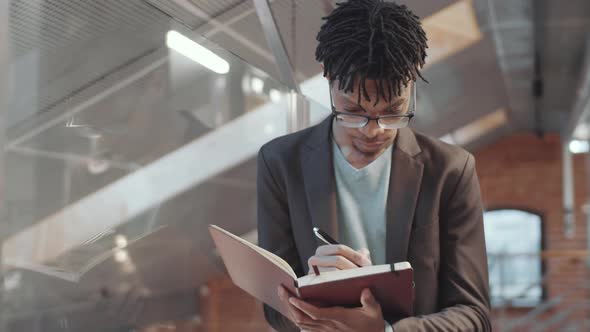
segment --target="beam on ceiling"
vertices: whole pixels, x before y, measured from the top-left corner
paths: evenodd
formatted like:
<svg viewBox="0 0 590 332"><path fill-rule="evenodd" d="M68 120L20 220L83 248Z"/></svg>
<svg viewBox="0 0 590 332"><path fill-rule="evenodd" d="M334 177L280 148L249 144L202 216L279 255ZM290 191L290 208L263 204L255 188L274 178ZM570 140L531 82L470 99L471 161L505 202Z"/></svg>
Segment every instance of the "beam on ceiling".
<svg viewBox="0 0 590 332"><path fill-rule="evenodd" d="M299 86L295 78L294 71L279 30L274 17L268 0L254 0L254 4L266 38L267 43L273 54L279 70L280 80L291 89L301 93Z"/></svg>
<svg viewBox="0 0 590 332"><path fill-rule="evenodd" d="M266 50L258 46L244 35L231 27L226 23L220 21L212 17L189 0L172 0L177 4L195 16L208 22L213 28L213 29L204 33L205 38L210 38L219 32L223 32L231 37L235 40L255 53L273 64L274 60L273 55ZM243 14L238 16L244 18L242 17L248 16ZM198 37L190 35L191 38Z"/></svg>
<svg viewBox="0 0 590 332"><path fill-rule="evenodd" d="M543 123L544 121L541 107L544 96L544 81L543 54L545 38L545 23L546 17L544 4L538 1L532 3L533 9L533 78L531 87L533 98L534 110L535 133L540 137L543 137L544 133L544 128Z"/></svg>
<svg viewBox="0 0 590 332"><path fill-rule="evenodd" d="M7 265L15 267L24 264L43 264L78 246L92 236L107 229L112 229L189 189L194 187L254 156L262 145L275 137L286 134L287 97L279 104L267 103L172 152L128 175L106 186L47 217L35 224L7 238L2 245L3 260ZM197 172L193 165L199 165Z"/></svg>
<svg viewBox="0 0 590 332"><path fill-rule="evenodd" d="M289 89L289 108L287 120L288 131L293 132L303 129L309 126L310 122L310 104L303 96L299 85L297 82L295 71L290 60L282 38L270 6L269 0L254 0L254 4L266 38L268 46L272 50L278 69L280 77L280 81L287 85Z"/></svg>
<svg viewBox="0 0 590 332"><path fill-rule="evenodd" d="M162 48L142 58L130 65L109 75L104 79L80 93L56 106L46 114L42 114L35 117L35 124L42 123L41 125L37 125L24 129L18 128L19 132L24 131L23 135L17 135L6 144L6 148L10 149L18 146L44 131L56 125L66 122L68 118L111 96L167 63L168 59L168 49ZM40 115L44 119L39 118Z"/></svg>

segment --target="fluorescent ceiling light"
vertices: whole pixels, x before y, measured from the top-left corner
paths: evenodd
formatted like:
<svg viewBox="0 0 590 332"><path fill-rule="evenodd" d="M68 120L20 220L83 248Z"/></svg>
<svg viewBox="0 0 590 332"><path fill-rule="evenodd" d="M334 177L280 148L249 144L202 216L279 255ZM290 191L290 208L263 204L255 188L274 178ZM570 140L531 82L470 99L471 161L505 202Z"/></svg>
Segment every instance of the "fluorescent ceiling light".
<svg viewBox="0 0 590 332"><path fill-rule="evenodd" d="M262 94L262 93L264 89L264 81L261 79L257 77L253 77L251 80L251 87L253 92L257 94Z"/></svg>
<svg viewBox="0 0 590 332"><path fill-rule="evenodd" d="M275 103L280 103L282 98L282 95L280 91L276 89L271 89L269 93L269 96L272 102Z"/></svg>
<svg viewBox="0 0 590 332"><path fill-rule="evenodd" d="M229 72L230 67L228 62L211 51L176 31L171 30L167 34L166 43L168 47L209 69L219 74L225 74Z"/></svg>
<svg viewBox="0 0 590 332"><path fill-rule="evenodd" d="M120 263L122 263L126 262L129 258L127 251L125 250L120 249L115 252L115 260Z"/></svg>
<svg viewBox="0 0 590 332"><path fill-rule="evenodd" d="M126 237L124 235L118 234L115 238L115 243L117 247L118 248L122 249L128 246L128 241Z"/></svg>
<svg viewBox="0 0 590 332"><path fill-rule="evenodd" d="M569 145L569 149L571 153L575 154L588 153L590 150L590 145L588 141L578 140L572 140Z"/></svg>

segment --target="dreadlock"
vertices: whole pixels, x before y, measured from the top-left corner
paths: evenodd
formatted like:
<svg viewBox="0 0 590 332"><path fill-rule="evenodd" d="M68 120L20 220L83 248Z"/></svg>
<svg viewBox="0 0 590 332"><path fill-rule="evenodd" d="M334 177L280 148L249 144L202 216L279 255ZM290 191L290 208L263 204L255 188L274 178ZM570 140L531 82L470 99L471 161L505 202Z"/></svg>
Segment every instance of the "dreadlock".
<svg viewBox="0 0 590 332"><path fill-rule="evenodd" d="M324 76L328 76L331 84L335 79L339 81L339 89L346 93L354 91L355 78L358 78L358 103L360 104L361 92L367 101L371 100L366 89L366 79L377 80L377 104L380 96L390 101L393 93L401 95L402 84L405 88L410 81L416 81L418 77L425 81L420 72L420 68L424 65L426 55L427 39L418 17L405 7L407 6L381 0L349 0L337 4L336 8L327 16L317 36L316 60L324 64Z"/></svg>

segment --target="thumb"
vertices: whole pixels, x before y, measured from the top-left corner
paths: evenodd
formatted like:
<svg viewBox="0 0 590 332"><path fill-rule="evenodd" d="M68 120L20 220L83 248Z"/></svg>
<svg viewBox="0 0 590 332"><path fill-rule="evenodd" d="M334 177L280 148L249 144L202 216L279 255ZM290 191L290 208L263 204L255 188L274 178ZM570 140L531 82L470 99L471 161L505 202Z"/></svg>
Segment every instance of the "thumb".
<svg viewBox="0 0 590 332"><path fill-rule="evenodd" d="M371 291L367 288L366 287L361 294L361 296L360 300L363 308L372 308L377 307L380 305L379 304L373 295Z"/></svg>

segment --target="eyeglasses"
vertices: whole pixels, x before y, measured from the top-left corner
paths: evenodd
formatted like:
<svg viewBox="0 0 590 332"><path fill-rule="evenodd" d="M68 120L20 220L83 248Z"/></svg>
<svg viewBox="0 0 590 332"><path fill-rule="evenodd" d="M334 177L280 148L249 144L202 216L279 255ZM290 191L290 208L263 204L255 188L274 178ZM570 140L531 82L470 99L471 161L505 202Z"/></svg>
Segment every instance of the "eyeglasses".
<svg viewBox="0 0 590 332"><path fill-rule="evenodd" d="M346 113L337 111L333 101L331 86L329 91L332 114L337 123L347 128L354 128L356 129L365 127L371 120L375 120L382 129L399 129L407 127L412 118L414 117L416 109L416 84L414 81L412 95L413 96L412 111L402 115L384 115L376 117L372 117L367 115Z"/></svg>

